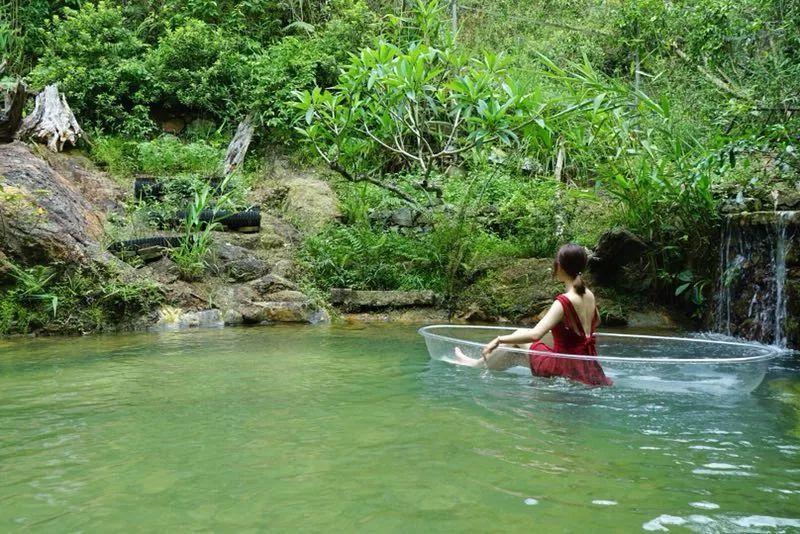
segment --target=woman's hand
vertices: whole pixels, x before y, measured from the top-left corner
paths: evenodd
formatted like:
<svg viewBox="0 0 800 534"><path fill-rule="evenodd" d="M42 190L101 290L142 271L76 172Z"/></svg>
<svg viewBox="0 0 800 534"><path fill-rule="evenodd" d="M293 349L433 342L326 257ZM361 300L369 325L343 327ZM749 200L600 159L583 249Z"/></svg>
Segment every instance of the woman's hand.
<svg viewBox="0 0 800 534"><path fill-rule="evenodd" d="M493 351L498 348L501 343L500 337L497 337L486 345L484 347L482 350L482 356L485 358Z"/></svg>

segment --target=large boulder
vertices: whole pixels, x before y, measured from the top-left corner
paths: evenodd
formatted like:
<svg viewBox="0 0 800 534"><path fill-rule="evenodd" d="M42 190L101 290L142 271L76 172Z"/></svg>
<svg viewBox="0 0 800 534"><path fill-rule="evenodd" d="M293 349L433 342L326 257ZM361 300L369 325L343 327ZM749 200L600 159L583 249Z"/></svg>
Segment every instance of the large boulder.
<svg viewBox="0 0 800 534"><path fill-rule="evenodd" d="M276 275L267 275L261 278L245 284L235 284L218 287L214 295L213 302L221 311L225 324L229 325L286 322L306 323L315 324L321 322L328 322L330 319L326 311L313 303L307 296L297 290L293 283Z"/></svg>
<svg viewBox="0 0 800 534"><path fill-rule="evenodd" d="M113 180L104 172L98 169L89 158L77 151L63 152L56 153L48 151L43 151L43 156L54 170L69 181L95 209L106 214L114 212L122 213L124 208L123 204L127 191L118 183Z"/></svg>
<svg viewBox="0 0 800 534"><path fill-rule="evenodd" d="M563 291L564 286L552 276L552 259L527 258L513 260L497 268L489 269L473 284L462 293L458 302L457 311L460 318L467 321L482 322L508 321L523 324L534 322L536 317L552 303L554 298Z"/></svg>
<svg viewBox="0 0 800 534"><path fill-rule="evenodd" d="M20 142L0 145L0 250L13 261L28 264L41 264L57 262L86 263L99 252L98 241L103 234L103 218L83 196L77 186L51 167L26 145Z"/></svg>
<svg viewBox="0 0 800 534"><path fill-rule="evenodd" d="M601 236L589 261L589 269L597 282L604 284L611 284L617 281L623 272L624 267L640 260L647 248L646 244L638 237L626 229L622 228L614 228Z"/></svg>
<svg viewBox="0 0 800 534"><path fill-rule="evenodd" d="M226 242L219 245L217 252L217 258L221 272L231 281L245 282L259 278L269 272L270 266L252 251Z"/></svg>
<svg viewBox="0 0 800 534"><path fill-rule="evenodd" d="M300 169L295 167L285 158L279 157L272 165L265 180L255 194L255 201L265 207L277 207L304 233L316 232L329 223L341 219L341 213L336 195L322 174L312 169Z"/></svg>

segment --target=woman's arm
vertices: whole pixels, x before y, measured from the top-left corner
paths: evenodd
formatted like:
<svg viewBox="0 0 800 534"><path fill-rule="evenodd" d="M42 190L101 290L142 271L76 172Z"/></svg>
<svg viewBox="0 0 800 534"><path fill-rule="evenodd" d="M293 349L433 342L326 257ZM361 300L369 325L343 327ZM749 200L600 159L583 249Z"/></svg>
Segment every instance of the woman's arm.
<svg viewBox="0 0 800 534"><path fill-rule="evenodd" d="M531 343L540 339L545 335L563 319L564 312L561 303L556 300L546 314L537 324L533 329L519 329L511 334L503 336L499 336L485 346L482 352L484 357L493 351L501 344L516 344Z"/></svg>

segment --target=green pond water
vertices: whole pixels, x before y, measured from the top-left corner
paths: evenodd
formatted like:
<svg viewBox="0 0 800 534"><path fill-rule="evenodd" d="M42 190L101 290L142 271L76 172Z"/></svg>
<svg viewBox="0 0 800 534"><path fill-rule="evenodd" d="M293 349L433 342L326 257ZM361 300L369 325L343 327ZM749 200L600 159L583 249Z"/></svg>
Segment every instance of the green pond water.
<svg viewBox="0 0 800 534"><path fill-rule="evenodd" d="M774 361L762 385L751 395L714 396L657 393L619 388L594 389L507 373L488 373L432 361L414 327L290 327L280 326L73 338L0 341L0 531L90 532L253 531L463 531L576 532L599 531L800 532L800 443L798 403L800 373L790 358Z"/></svg>

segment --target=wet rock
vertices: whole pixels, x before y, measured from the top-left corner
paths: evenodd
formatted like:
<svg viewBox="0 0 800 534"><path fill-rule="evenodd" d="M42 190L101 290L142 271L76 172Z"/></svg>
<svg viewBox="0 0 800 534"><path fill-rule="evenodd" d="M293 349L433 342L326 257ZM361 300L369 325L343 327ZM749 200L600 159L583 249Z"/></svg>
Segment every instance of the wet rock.
<svg viewBox="0 0 800 534"><path fill-rule="evenodd" d="M425 324L453 322L445 310L428 307L422 308L412 308L390 309L345 314L343 319L350 323L377 323L412 324Z"/></svg>
<svg viewBox="0 0 800 534"><path fill-rule="evenodd" d="M623 271L624 267L638 261L646 250L647 246L641 239L626 229L622 228L616 228L605 233L601 236L589 261L589 268L596 281L602 284L609 284L618 280Z"/></svg>
<svg viewBox="0 0 800 534"><path fill-rule="evenodd" d="M793 319L800 315L800 301L795 296L799 275L797 243L800 236L800 212L757 212L736 214L727 218L721 241L724 245L721 251L724 263L720 267L717 287L719 299L715 316L715 329L735 336L767 343L785 343L792 348L800 345L800 334ZM780 249L785 251L784 262L780 261ZM786 314L781 313L783 302L786 307ZM779 287L783 287L783 293L779 292Z"/></svg>
<svg viewBox="0 0 800 534"><path fill-rule="evenodd" d="M461 320L467 322L488 322L492 320L490 316L476 304L472 303L464 310L462 310L458 317Z"/></svg>
<svg viewBox="0 0 800 534"><path fill-rule="evenodd" d="M314 324L331 321L325 310L312 306L308 301L261 301L254 302L242 310L243 318L245 323L303 323Z"/></svg>
<svg viewBox="0 0 800 534"><path fill-rule="evenodd" d="M214 296L213 302L221 311L223 321L227 324L252 324L280 322L291 322L314 323L329 320L328 314L316 306L302 293L293 289L284 289L283 286L291 286L291 283L278 277L268 275L260 280L246 284L239 284L224 286L218 290Z"/></svg>
<svg viewBox="0 0 800 534"><path fill-rule="evenodd" d="M0 145L0 250L12 260L27 264L46 264L60 261L70 263L86 263L99 252L98 241L103 234L103 216L85 199L76 186L37 156L22 142Z"/></svg>
<svg viewBox="0 0 800 534"><path fill-rule="evenodd" d="M223 321L226 326L233 326L240 325L244 323L244 319L241 313L238 310L230 309L223 312Z"/></svg>
<svg viewBox="0 0 800 534"><path fill-rule="evenodd" d="M434 306L436 302L436 294L431 291L369 291L333 288L331 292L331 303L347 311L376 310L374 309Z"/></svg>
<svg viewBox="0 0 800 534"><path fill-rule="evenodd" d="M168 306L163 308L159 311L159 320L150 330L177 330L191 328L204 328L221 327L225 325L220 310L216 309L206 309L197 311L185 312L182 309Z"/></svg>
<svg viewBox="0 0 800 534"><path fill-rule="evenodd" d="M178 323L181 328L204 327L219 327L224 326L224 322L220 310L216 309L211 309L194 312L190 312L182 315Z"/></svg>

